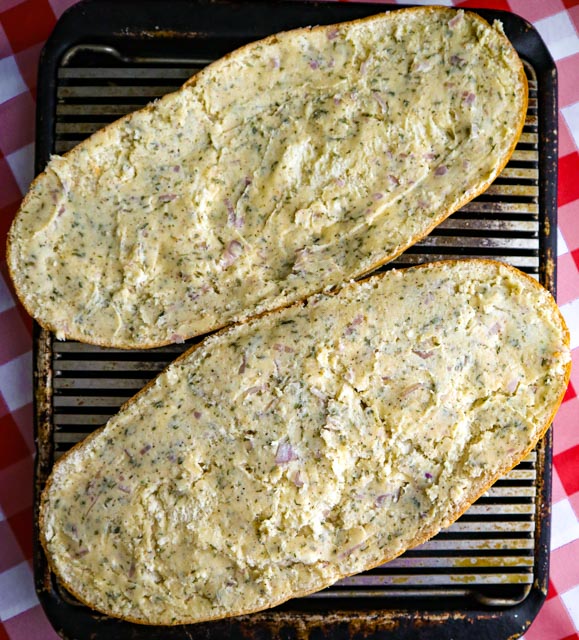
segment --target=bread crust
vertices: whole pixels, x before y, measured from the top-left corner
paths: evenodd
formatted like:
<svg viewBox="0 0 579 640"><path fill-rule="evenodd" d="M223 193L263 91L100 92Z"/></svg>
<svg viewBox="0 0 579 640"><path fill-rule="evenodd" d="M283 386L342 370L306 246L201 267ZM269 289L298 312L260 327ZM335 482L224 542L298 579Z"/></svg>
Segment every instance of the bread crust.
<svg viewBox="0 0 579 640"><path fill-rule="evenodd" d="M227 614L203 618L181 619L172 624L189 624L214 620L253 613L273 607L294 598L302 597L326 588L338 580L372 569L392 560L401 555L406 551L423 543L454 522L482 495L501 477L527 456L544 436L552 422L564 396L570 378L571 364L570 359L565 368L564 383L557 399L553 404L549 418L538 432L533 442L523 451L505 458L498 471L486 478L483 488L469 495L442 521L433 526L421 529L407 547L398 553L386 555L379 562L371 563L359 571L342 574L337 578L330 580L314 589L295 592L264 606L234 611ZM101 427L73 447L56 462L41 495L39 513L39 522L40 540L50 568L68 591L89 608L94 608L61 577L51 558L48 543L44 536L45 526L45 512L47 497L55 476L63 462L90 443L105 427ZM464 260L449 260L423 264L398 271L410 271L427 269L446 265L450 267L463 263L476 263L492 265L498 270L505 269L517 275L537 290L543 292L544 288L535 279L507 264L487 259L468 259ZM569 349L570 335L563 317L553 298L549 296L549 315L563 328L565 347ZM224 329L192 347L175 360L173 364L187 357L199 348L234 330L239 324ZM123 411L133 403L155 383L156 377L133 397L123 404L119 411ZM386 277L388 273L381 273L359 281L345 284L343 288L354 288L364 283ZM270 310L240 325L249 325L260 322L261 318L276 314L279 310ZM133 618L129 616L121 619L138 624L155 625L159 622ZM302 301L289 306L295 308L305 306ZM333 291L322 295L329 296L336 295L339 291ZM114 615L111 611L102 610L103 614Z"/></svg>
<svg viewBox="0 0 579 640"><path fill-rule="evenodd" d="M515 127L516 133L508 150L486 180L478 185L476 189L462 197L453 207L441 210L429 226L410 238L393 253L385 255L367 268L351 276L356 279L364 276L398 257L408 248L421 240L453 213L485 191L505 167L516 147L524 126L528 104L528 85L522 62L508 39L503 35L504 41L509 47L518 66L519 85L523 92L523 107L519 113L519 119ZM36 317L34 310L27 302L26 297L20 288L16 274L17 265L14 258L14 245L17 241L15 227L20 211L25 209L32 196L32 188L46 177L46 170L34 179L9 230L7 244L7 257L8 269L17 294L26 310L44 329L54 332L60 330L55 325ZM87 336L75 330L63 330L64 339L76 340L98 346L125 349L149 349L171 344L170 340L152 340L135 344L102 339L97 336ZM178 94L188 87L194 86L209 73L219 69L231 59L243 52L257 46L273 43L280 34L273 34L261 40L250 43L227 54L223 57L213 62L183 84L181 88L165 97ZM457 12L453 9L441 6L422 7L418 6L386 12L338 24L342 27L370 22L379 18L393 21L414 13L432 14L445 11L450 16ZM75 149L89 148L100 140L104 140L112 127L116 127L129 119L133 114L128 114L101 129L75 147ZM323 25L290 30L296 36L309 32L328 32L339 25ZM207 326L203 332L184 336L187 339L228 326L229 322L221 323L219 321ZM491 26L478 14L465 10L466 15L488 28ZM140 111L149 112L153 110L153 104L149 104ZM255 315L250 313L244 316L244 321ZM271 309L275 310L288 305L282 305ZM308 294L304 294L300 299L305 300ZM64 158L74 150L63 154ZM324 287L322 282L318 292Z"/></svg>

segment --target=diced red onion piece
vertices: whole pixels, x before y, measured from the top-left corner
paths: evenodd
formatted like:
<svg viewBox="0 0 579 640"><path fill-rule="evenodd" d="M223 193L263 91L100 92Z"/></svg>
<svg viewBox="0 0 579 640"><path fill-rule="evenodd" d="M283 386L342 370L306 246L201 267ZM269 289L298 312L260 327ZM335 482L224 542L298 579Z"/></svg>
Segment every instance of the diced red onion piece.
<svg viewBox="0 0 579 640"><path fill-rule="evenodd" d="M242 359L238 372L238 374L243 374L246 369L247 362L245 353L242 354Z"/></svg>
<svg viewBox="0 0 579 640"><path fill-rule="evenodd" d="M176 194L164 194L159 196L159 201L163 203L169 202L172 201L177 198Z"/></svg>
<svg viewBox="0 0 579 640"><path fill-rule="evenodd" d="M295 252L295 259L294 264L292 270L294 272L298 272L305 271L305 267L308 262L309 251L306 247Z"/></svg>
<svg viewBox="0 0 579 640"><path fill-rule="evenodd" d="M501 326L499 322L494 322L489 329L489 333L492 335L497 335L501 330Z"/></svg>
<svg viewBox="0 0 579 640"><path fill-rule="evenodd" d="M276 452L275 461L276 465L281 465L299 459L293 448L291 444L287 442L283 442L279 444Z"/></svg>
<svg viewBox="0 0 579 640"><path fill-rule="evenodd" d="M337 37L339 32L337 28L333 28L329 30L326 33L328 40L333 40Z"/></svg>
<svg viewBox="0 0 579 640"><path fill-rule="evenodd" d="M179 334L175 333L174 332L171 336L171 342L178 344L182 344L185 342L184 337Z"/></svg>
<svg viewBox="0 0 579 640"><path fill-rule="evenodd" d="M385 505L388 500L393 503L397 503L399 499L401 490L398 487L396 490L388 493L379 495L375 500L374 503L376 507L381 507Z"/></svg>
<svg viewBox="0 0 579 640"><path fill-rule="evenodd" d="M344 558L349 556L355 551L362 547L365 543L366 542L362 542L348 549L342 553L340 554L340 558Z"/></svg>
<svg viewBox="0 0 579 640"><path fill-rule="evenodd" d="M232 240L227 246L226 251L225 249L221 263L223 268L227 268L233 264L241 254L243 251L243 247L240 242L236 240Z"/></svg>
<svg viewBox="0 0 579 640"><path fill-rule="evenodd" d="M294 352L294 349L284 344L279 343L275 343L273 346L274 350L281 352L290 353Z"/></svg>
<svg viewBox="0 0 579 640"><path fill-rule="evenodd" d="M301 474L299 470L292 475L292 481L297 488L304 486L304 482L301 478Z"/></svg>
<svg viewBox="0 0 579 640"><path fill-rule="evenodd" d="M436 168L435 173L436 176L441 176L445 175L448 171L447 167L445 165L441 165Z"/></svg>
<svg viewBox="0 0 579 640"><path fill-rule="evenodd" d="M362 323L364 318L362 314L357 314L350 324L348 324L345 329L344 332L345 335L351 335L355 330L356 326L361 324Z"/></svg>
<svg viewBox="0 0 579 640"><path fill-rule="evenodd" d="M406 397L415 391L423 387L425 383L416 383L412 385L411 385L404 390L401 394L401 397L404 398Z"/></svg>
<svg viewBox="0 0 579 640"><path fill-rule="evenodd" d="M276 406L279 402L279 397L274 397L268 404L262 412L258 412L258 415L263 415L265 414Z"/></svg>
<svg viewBox="0 0 579 640"><path fill-rule="evenodd" d="M470 106L470 105L474 104L476 97L474 93L472 92L463 92L462 97L462 99L463 103Z"/></svg>
<svg viewBox="0 0 579 640"><path fill-rule="evenodd" d="M238 216L229 198L225 198L225 203L228 214L228 224L233 227L238 229L242 228L244 224L244 219Z"/></svg>
<svg viewBox="0 0 579 640"><path fill-rule="evenodd" d="M514 378L510 380L507 384L507 391L510 393L514 393L516 390L519 384L519 379Z"/></svg>
<svg viewBox="0 0 579 640"><path fill-rule="evenodd" d="M463 16L462 12L460 12L448 22L448 26L452 29L454 29L461 21L463 17Z"/></svg>
<svg viewBox="0 0 579 640"><path fill-rule="evenodd" d="M420 357L422 359L427 359L433 356L435 352L431 351L427 351L413 350L413 353Z"/></svg>
<svg viewBox="0 0 579 640"><path fill-rule="evenodd" d="M258 393L267 389L267 384L261 384L263 385L258 385L247 388L244 392L245 395L252 395Z"/></svg>
<svg viewBox="0 0 579 640"><path fill-rule="evenodd" d="M378 102L383 111L387 111L387 105L382 96L379 92L375 91L374 90L373 95L374 99Z"/></svg>

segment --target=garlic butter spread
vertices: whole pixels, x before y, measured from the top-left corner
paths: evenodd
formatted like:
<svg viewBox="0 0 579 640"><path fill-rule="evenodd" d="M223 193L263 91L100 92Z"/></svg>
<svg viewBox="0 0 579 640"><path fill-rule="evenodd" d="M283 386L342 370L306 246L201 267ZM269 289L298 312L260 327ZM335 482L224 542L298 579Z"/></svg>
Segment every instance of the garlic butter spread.
<svg viewBox="0 0 579 640"><path fill-rule="evenodd" d="M317 295L307 303L278 311L210 338L174 363L103 428L58 463L43 496L40 534L52 565L66 586L92 607L116 616L153 624L191 622L261 609L297 595L323 588L343 576L379 564L432 535L455 519L495 478L515 464L544 433L562 397L569 374L568 332L551 296L527 276L496 262L466 261L391 272L344 288L337 295Z"/></svg>
<svg viewBox="0 0 579 640"><path fill-rule="evenodd" d="M44 173L34 182L10 232L9 266L19 295L34 318L61 337L120 347L147 347L184 339L299 299L363 274L396 256L488 185L506 162L520 133L525 115L527 88L520 60L498 25L491 27L476 15L442 8L418 8L341 25L283 33L241 49L209 66L180 90L102 130L63 157L53 157Z"/></svg>

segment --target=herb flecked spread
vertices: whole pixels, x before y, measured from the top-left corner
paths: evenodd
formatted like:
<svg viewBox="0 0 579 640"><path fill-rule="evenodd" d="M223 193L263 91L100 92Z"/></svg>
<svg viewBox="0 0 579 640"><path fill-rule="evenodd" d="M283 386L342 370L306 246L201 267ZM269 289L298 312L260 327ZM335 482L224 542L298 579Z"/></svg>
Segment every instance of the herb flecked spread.
<svg viewBox="0 0 579 640"><path fill-rule="evenodd" d="M395 257L490 183L508 158L522 129L527 92L521 63L498 23L492 28L476 15L442 8L418 9L341 25L283 33L244 48L208 67L187 83L184 88L104 129L63 157L53 157L45 173L34 182L10 233L9 266L18 292L31 315L58 336L120 347L148 347L184 339L289 303L358 276Z"/></svg>
<svg viewBox="0 0 579 640"><path fill-rule="evenodd" d="M290 307L211 337L174 363L101 430L59 462L42 498L41 536L53 567L66 586L93 607L113 615L153 624L191 622L256 610L329 585L337 579L390 559L449 524L501 473L514 465L544 433L563 395L569 375L568 332L551 296L527 276L498 263L472 260L392 272L344 288L338 295L316 295L307 304Z"/></svg>

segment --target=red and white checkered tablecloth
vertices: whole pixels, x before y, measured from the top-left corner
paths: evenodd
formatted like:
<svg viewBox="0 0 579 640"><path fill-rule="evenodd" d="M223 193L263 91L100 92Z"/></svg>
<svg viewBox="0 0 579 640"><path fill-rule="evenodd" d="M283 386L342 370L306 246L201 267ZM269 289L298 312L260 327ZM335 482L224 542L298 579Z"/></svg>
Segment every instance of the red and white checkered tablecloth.
<svg viewBox="0 0 579 640"><path fill-rule="evenodd" d="M33 176L34 133L37 64L41 48L59 16L78 0L0 0L0 244L2 251L0 266L0 640L52 640L57 638L38 603L32 578L32 488L34 447L32 421L31 322L17 301L7 275L5 245L7 231L21 200ZM551 582L547 601L533 624L524 635L525 640L579 640L579 396L579 206L579 0L438 0L437 4L509 10L532 22L544 39L557 65L559 73L559 152L558 303L570 328L574 367L569 388L554 424L554 468L551 553Z"/></svg>

